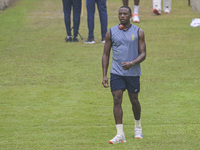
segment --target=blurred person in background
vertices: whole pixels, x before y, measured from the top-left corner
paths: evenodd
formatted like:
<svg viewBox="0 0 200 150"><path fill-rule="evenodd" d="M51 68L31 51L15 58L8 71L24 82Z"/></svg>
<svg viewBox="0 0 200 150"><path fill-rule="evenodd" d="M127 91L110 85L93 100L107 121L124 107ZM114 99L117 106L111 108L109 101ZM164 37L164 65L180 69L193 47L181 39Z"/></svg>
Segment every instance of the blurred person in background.
<svg viewBox="0 0 200 150"><path fill-rule="evenodd" d="M65 39L66 42L78 42L78 37L77 39L79 28L80 22L81 8L82 4L82 0L62 0L63 4L64 19L67 35ZM71 28L71 10L73 7L73 28ZM74 29L74 33L72 37L71 30Z"/></svg>
<svg viewBox="0 0 200 150"><path fill-rule="evenodd" d="M94 36L94 24L95 8L95 4L96 2L99 13L101 28L101 43L105 43L105 37L107 30L107 11L106 0L86 0L87 13L87 17L88 29L89 31L87 40L83 43L88 44L93 44L95 43Z"/></svg>
<svg viewBox="0 0 200 150"><path fill-rule="evenodd" d="M134 11L132 15L132 19L134 23L139 23L140 22L139 15L139 4L140 0L134 0L134 4L133 9ZM124 6L128 6L128 4L129 0L122 0Z"/></svg>
<svg viewBox="0 0 200 150"><path fill-rule="evenodd" d="M153 0L153 12L157 15L161 15L161 0ZM171 0L163 0L163 10L165 14L169 14L171 11Z"/></svg>

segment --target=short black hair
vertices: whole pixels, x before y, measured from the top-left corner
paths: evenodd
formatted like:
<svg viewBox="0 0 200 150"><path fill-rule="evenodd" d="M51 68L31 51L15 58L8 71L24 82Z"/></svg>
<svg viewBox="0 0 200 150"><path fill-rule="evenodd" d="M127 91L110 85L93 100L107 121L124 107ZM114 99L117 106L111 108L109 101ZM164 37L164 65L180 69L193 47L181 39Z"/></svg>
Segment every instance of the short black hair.
<svg viewBox="0 0 200 150"><path fill-rule="evenodd" d="M128 6L122 6L118 9L120 10L121 8L125 8L129 9L130 14L132 14L132 11L130 7Z"/></svg>

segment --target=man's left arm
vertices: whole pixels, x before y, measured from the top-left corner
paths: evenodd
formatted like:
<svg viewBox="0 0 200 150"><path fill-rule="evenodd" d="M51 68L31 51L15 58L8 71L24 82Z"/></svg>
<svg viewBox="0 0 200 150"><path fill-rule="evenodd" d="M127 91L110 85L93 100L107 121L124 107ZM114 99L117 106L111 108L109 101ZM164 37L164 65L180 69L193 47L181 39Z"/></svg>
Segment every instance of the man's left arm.
<svg viewBox="0 0 200 150"><path fill-rule="evenodd" d="M134 60L132 61L133 65L138 64L145 60L146 56L146 47L145 38L144 31L140 29L139 32L139 53L138 57Z"/></svg>

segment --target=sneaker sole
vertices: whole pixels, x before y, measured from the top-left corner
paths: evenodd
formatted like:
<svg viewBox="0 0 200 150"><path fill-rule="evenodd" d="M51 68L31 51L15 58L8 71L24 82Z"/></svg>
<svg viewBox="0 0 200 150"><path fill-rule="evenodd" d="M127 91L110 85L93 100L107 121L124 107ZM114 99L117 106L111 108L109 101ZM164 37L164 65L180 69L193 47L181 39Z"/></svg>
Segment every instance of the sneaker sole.
<svg viewBox="0 0 200 150"><path fill-rule="evenodd" d="M161 13L156 9L154 9L153 12L157 15L161 15Z"/></svg>
<svg viewBox="0 0 200 150"><path fill-rule="evenodd" d="M143 137L135 137L135 139L143 139Z"/></svg>
<svg viewBox="0 0 200 150"><path fill-rule="evenodd" d="M83 42L86 44L95 44L95 42Z"/></svg>
<svg viewBox="0 0 200 150"><path fill-rule="evenodd" d="M125 143L127 141L120 141L116 143L114 143L111 141L109 141L109 144L116 144L121 143Z"/></svg>

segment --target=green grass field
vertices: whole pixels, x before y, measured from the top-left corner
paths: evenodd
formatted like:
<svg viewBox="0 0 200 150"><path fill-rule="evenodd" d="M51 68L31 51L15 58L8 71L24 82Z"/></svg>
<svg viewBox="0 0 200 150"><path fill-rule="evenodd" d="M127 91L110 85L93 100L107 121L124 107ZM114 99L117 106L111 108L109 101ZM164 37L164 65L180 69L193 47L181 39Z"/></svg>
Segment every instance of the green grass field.
<svg viewBox="0 0 200 150"><path fill-rule="evenodd" d="M0 13L0 150L7 150L117 150L115 149L132 150L138 149L145 150L200 150L200 91L200 27L194 28L190 27L190 23L193 18L200 18L200 14L192 11L188 4L188 0L173 0L172 5L172 13L168 15L155 16L152 12L152 7L151 0L144 0L140 2L140 15L141 23L137 25L143 29L146 37L147 51L147 59L142 63L141 92L139 96L142 108L142 123L144 139L140 140L133 139L134 125L134 121L129 100L126 91L124 94L123 106L124 116L124 130L126 134L127 143L112 145L108 144L109 140L115 136L116 132L112 108L112 96L109 89L105 89L101 84L102 80L101 59L103 51L103 44L100 43L101 38L100 33L100 23L97 11L95 18L95 39L97 43L93 45L85 45L82 40L78 43L65 43L64 39L66 35L63 17L62 6L62 1L50 0L21 0L15 5ZM122 4L121 0L107 0L108 14L108 28L109 28L119 23L117 13L119 8ZM80 33L86 40L88 31L87 28L87 13L85 7L81 18ZM130 0L130 6L134 2Z"/></svg>

